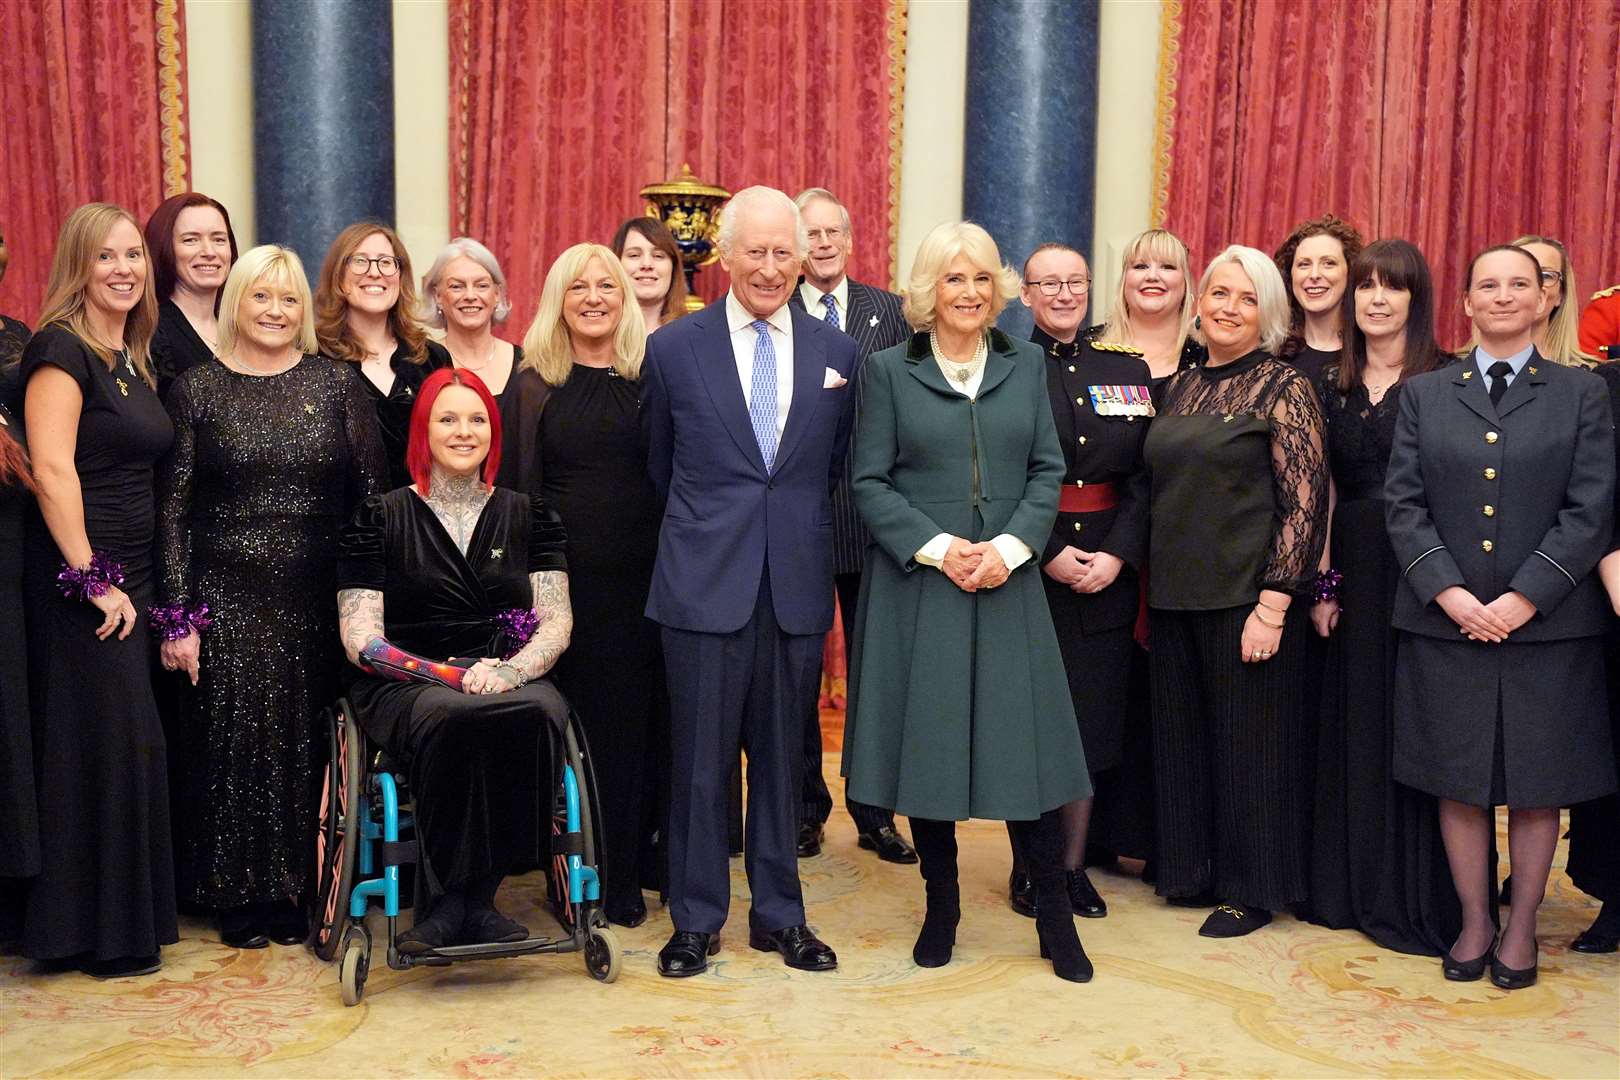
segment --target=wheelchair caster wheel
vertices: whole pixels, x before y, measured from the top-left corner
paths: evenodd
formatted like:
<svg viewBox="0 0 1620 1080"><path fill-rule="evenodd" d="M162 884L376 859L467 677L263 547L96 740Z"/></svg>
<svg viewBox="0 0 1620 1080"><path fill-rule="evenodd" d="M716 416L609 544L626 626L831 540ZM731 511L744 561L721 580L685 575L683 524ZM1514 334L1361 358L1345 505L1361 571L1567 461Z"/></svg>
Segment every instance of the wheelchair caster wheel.
<svg viewBox="0 0 1620 1080"><path fill-rule="evenodd" d="M616 980L620 972L622 949L615 934L605 927L592 927L584 947L584 958L588 973L599 982L610 983Z"/></svg>
<svg viewBox="0 0 1620 1080"><path fill-rule="evenodd" d="M369 967L370 942L366 935L351 932L345 936L340 971L341 998L345 1006L356 1006L362 998Z"/></svg>

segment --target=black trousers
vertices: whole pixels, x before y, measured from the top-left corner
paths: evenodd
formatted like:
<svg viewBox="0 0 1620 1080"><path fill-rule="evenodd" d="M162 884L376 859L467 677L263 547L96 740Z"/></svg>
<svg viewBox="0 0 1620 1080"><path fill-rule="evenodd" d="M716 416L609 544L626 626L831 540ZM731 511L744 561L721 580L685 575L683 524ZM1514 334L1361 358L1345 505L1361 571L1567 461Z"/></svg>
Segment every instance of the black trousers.
<svg viewBox="0 0 1620 1080"><path fill-rule="evenodd" d="M833 802L822 771L822 735L819 723L819 679L806 702L807 707L803 735L803 789L799 819L801 823L824 824L830 815ZM854 643L855 617L861 574L837 574L834 579L844 636L846 661L850 658ZM895 825L892 810L870 806L846 796L846 807L858 832L864 833Z"/></svg>
<svg viewBox="0 0 1620 1080"><path fill-rule="evenodd" d="M1304 738L1303 690L1305 611L1290 612L1277 655L1260 663L1241 661L1241 631L1252 607L1202 612L1152 611L1151 667L1158 846L1158 894L1169 897L1193 896L1211 889L1219 899L1274 911L1307 898L1309 817L1303 753L1313 741Z"/></svg>
<svg viewBox="0 0 1620 1080"><path fill-rule="evenodd" d="M662 628L670 700L672 758L669 854L671 913L676 929L714 933L726 922L730 896L727 838L727 786L741 750L747 750L748 779L745 862L752 898L752 920L764 930L777 930L805 923L796 849L800 775L799 744L803 701L818 668L822 636L785 634L776 622L766 570L751 620L729 635Z"/></svg>

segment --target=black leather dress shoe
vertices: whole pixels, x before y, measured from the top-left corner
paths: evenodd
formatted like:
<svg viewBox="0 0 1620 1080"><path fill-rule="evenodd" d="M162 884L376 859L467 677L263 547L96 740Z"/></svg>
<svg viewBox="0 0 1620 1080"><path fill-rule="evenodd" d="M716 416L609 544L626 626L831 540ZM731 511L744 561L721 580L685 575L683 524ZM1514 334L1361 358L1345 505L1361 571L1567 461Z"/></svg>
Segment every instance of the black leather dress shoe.
<svg viewBox="0 0 1620 1080"><path fill-rule="evenodd" d="M859 833L858 846L863 849L875 851L881 860L902 865L916 864L918 860L917 851L891 826L884 826L872 831Z"/></svg>
<svg viewBox="0 0 1620 1080"><path fill-rule="evenodd" d="M1574 951L1589 954L1602 954L1613 953L1620 949L1620 936L1601 930L1595 925L1580 933L1572 942L1570 948Z"/></svg>
<svg viewBox="0 0 1620 1080"><path fill-rule="evenodd" d="M1036 918L1035 893L1033 883L1027 874L1014 871L1009 876L1009 903L1013 910L1020 915L1030 918Z"/></svg>
<svg viewBox="0 0 1620 1080"><path fill-rule="evenodd" d="M1082 869L1066 872L1066 889L1075 915L1087 918L1102 918L1107 916L1107 904L1092 884L1086 871Z"/></svg>
<svg viewBox="0 0 1620 1080"><path fill-rule="evenodd" d="M797 854L799 858L807 858L814 857L820 854L824 831L820 823L808 822L800 825L797 846Z"/></svg>
<svg viewBox="0 0 1620 1080"><path fill-rule="evenodd" d="M271 942L285 946L295 946L303 943L308 938L308 922L306 913L300 905L290 901L285 901L270 906L265 913L265 932Z"/></svg>
<svg viewBox="0 0 1620 1080"><path fill-rule="evenodd" d="M837 964L836 953L803 924L776 931L766 931L750 928L750 946L759 951L774 951L779 953L788 967L809 971L833 970Z"/></svg>
<svg viewBox="0 0 1620 1080"><path fill-rule="evenodd" d="M658 955L657 967L660 975L673 978L690 977L704 972L708 965L707 957L717 953L720 948L720 934L676 930Z"/></svg>
<svg viewBox="0 0 1620 1080"><path fill-rule="evenodd" d="M604 913L607 919L613 924L630 928L638 927L644 923L648 915L648 911L644 902L638 899L632 905L621 909L604 907Z"/></svg>
<svg viewBox="0 0 1620 1080"><path fill-rule="evenodd" d="M218 921L221 939L226 946L237 949L263 949L268 947L270 939L260 924L259 908L254 904L221 912Z"/></svg>

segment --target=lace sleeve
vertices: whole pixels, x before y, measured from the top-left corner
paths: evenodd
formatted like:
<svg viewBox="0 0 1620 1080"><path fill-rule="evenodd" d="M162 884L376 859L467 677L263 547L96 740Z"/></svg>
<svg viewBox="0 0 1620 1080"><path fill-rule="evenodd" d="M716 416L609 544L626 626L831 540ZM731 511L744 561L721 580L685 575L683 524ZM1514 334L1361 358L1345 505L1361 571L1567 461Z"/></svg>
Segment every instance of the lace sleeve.
<svg viewBox="0 0 1620 1080"><path fill-rule="evenodd" d="M1306 378L1295 375L1282 381L1269 411L1273 479L1277 511L1268 561L1261 580L1261 588L1289 592L1298 588L1317 566L1324 537L1328 485L1323 418L1315 394Z"/></svg>
<svg viewBox="0 0 1620 1080"><path fill-rule="evenodd" d="M168 604L186 603L194 599L190 595L191 509L196 459L195 433L190 398L190 380L180 379L171 388L166 404L174 430L174 440L157 476L157 535L161 602Z"/></svg>

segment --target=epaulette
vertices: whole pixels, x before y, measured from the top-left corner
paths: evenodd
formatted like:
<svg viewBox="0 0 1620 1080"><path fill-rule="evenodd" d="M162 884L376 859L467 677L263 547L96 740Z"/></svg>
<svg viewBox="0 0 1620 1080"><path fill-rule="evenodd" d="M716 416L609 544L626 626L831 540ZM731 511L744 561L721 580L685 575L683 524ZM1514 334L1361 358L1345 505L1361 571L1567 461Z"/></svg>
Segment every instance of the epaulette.
<svg viewBox="0 0 1620 1080"><path fill-rule="evenodd" d="M1616 294L1617 290L1620 290L1620 284L1616 284L1593 294L1590 299L1594 301Z"/></svg>
<svg viewBox="0 0 1620 1080"><path fill-rule="evenodd" d="M1137 356L1144 355L1143 350L1137 347L1121 343L1098 341L1094 340L1089 343L1093 349L1117 352Z"/></svg>

